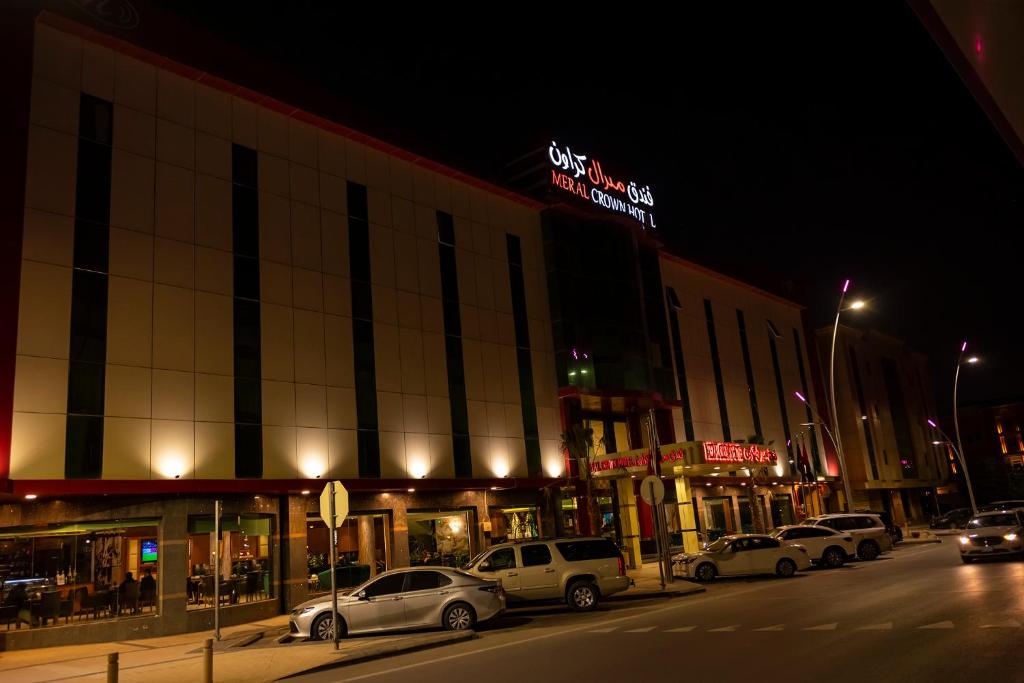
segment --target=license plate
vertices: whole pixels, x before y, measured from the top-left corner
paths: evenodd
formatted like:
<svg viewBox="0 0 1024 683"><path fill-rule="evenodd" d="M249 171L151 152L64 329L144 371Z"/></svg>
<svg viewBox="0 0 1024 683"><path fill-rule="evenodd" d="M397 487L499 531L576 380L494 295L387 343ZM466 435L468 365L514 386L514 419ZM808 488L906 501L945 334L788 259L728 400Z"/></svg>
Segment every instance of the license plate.
<svg viewBox="0 0 1024 683"><path fill-rule="evenodd" d="M993 548L989 547L985 546L987 547L982 547L982 552L992 552L993 550Z"/></svg>

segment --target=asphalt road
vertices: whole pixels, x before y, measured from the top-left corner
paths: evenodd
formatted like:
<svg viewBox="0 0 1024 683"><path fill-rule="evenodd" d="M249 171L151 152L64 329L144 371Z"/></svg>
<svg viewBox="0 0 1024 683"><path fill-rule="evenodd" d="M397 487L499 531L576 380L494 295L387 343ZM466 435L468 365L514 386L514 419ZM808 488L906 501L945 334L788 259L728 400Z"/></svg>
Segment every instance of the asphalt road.
<svg viewBox="0 0 1024 683"><path fill-rule="evenodd" d="M295 681L367 681L373 683L448 683L467 680L500 682L581 681L805 681L813 678L834 683L846 681L1024 681L1024 561L1014 560L962 565L953 537L940 544L902 548L871 563L854 563L837 570L811 570L789 580L770 578L718 580L702 595L609 605L589 614L572 614L556 608L515 610L481 632L475 641L312 673Z"/></svg>

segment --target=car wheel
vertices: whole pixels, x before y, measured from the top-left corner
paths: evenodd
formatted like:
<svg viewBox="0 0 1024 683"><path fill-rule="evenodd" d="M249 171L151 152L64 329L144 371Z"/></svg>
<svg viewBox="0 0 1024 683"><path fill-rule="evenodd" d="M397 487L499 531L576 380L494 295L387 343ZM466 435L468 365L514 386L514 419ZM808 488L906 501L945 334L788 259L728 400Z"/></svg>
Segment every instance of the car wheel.
<svg viewBox="0 0 1024 683"><path fill-rule="evenodd" d="M472 629L476 622L476 616L472 608L468 604L462 603L454 603L446 608L443 614L442 621L445 630L454 631L460 631Z"/></svg>
<svg viewBox="0 0 1024 683"><path fill-rule="evenodd" d="M310 630L310 635L311 639L320 641L327 640L331 640L333 636L333 620L329 611L316 617L312 623ZM339 634L339 638L344 636L346 630L343 622L341 630Z"/></svg>
<svg viewBox="0 0 1024 683"><path fill-rule="evenodd" d="M716 568L711 563L703 563L696 568L695 575L698 581L707 582L713 580L717 574Z"/></svg>
<svg viewBox="0 0 1024 683"><path fill-rule="evenodd" d="M570 608L576 611L590 611L597 607L598 599L597 589L590 582L583 580L579 580L572 583L567 592L567 603Z"/></svg>
<svg viewBox="0 0 1024 683"><path fill-rule="evenodd" d="M870 541L863 541L858 545L857 552L858 558L868 561L876 560L880 553L880 549L877 542L868 540Z"/></svg>
<svg viewBox="0 0 1024 683"><path fill-rule="evenodd" d="M831 547L826 549L822 557L822 561L824 565L830 568L839 568L843 566L845 562L845 553L841 548L835 547Z"/></svg>
<svg viewBox="0 0 1024 683"><path fill-rule="evenodd" d="M787 558L784 558L779 560L776 566L776 575L782 578L789 578L793 576L797 570L796 564L791 560Z"/></svg>

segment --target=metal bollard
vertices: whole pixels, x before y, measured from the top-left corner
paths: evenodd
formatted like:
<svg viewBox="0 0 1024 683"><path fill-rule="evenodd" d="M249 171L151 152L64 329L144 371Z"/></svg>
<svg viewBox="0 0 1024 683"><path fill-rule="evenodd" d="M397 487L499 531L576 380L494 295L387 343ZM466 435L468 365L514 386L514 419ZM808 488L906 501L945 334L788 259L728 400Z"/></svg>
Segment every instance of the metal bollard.
<svg viewBox="0 0 1024 683"><path fill-rule="evenodd" d="M206 639L203 650L203 683L213 683L213 639Z"/></svg>
<svg viewBox="0 0 1024 683"><path fill-rule="evenodd" d="M119 655L116 651L108 654L107 665L107 683L118 683L119 659Z"/></svg>

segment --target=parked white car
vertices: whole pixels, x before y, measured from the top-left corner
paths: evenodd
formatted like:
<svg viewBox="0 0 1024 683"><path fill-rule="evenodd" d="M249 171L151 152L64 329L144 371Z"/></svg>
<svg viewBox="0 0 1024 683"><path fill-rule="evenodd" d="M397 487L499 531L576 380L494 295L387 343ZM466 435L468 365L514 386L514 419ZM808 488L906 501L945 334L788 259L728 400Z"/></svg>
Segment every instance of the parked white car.
<svg viewBox="0 0 1024 683"><path fill-rule="evenodd" d="M979 559L1001 555L1024 555L1024 511L1016 509L1012 510L986 512L980 513L969 521L959 540L961 559L966 564Z"/></svg>
<svg viewBox="0 0 1024 683"><path fill-rule="evenodd" d="M808 518L802 521L800 525L823 527L842 532L853 537L856 547L856 555L859 560L874 560L881 554L892 549L892 542L885 525L878 515L865 513L835 513Z"/></svg>
<svg viewBox="0 0 1024 683"><path fill-rule="evenodd" d="M790 525L776 528L771 535L783 543L789 545L800 545L806 549L812 563L831 568L841 567L847 559L852 559L856 552L856 546L853 537L849 534L824 527L797 525Z"/></svg>
<svg viewBox="0 0 1024 683"><path fill-rule="evenodd" d="M737 534L720 538L699 552L678 554L672 557L674 575L686 578L694 578L700 581L711 581L717 576L729 576L763 574L773 574L785 578L793 576L796 571L808 569L811 565L807 550L801 546L784 544L768 535L754 534Z"/></svg>

